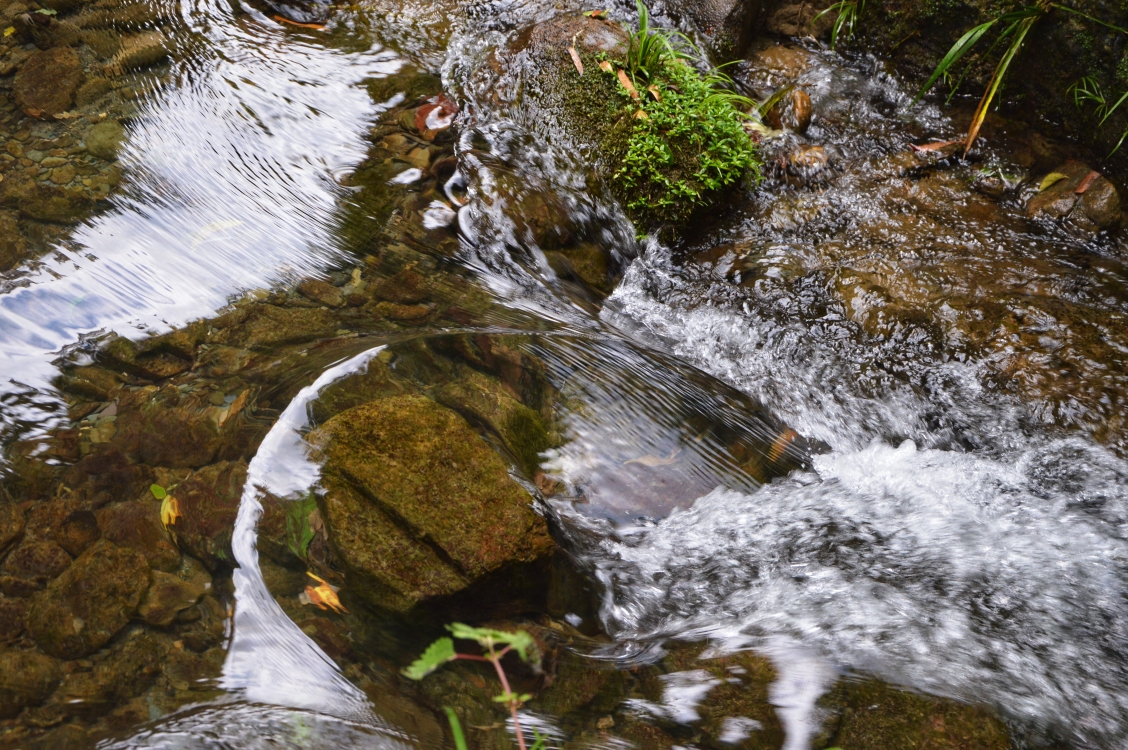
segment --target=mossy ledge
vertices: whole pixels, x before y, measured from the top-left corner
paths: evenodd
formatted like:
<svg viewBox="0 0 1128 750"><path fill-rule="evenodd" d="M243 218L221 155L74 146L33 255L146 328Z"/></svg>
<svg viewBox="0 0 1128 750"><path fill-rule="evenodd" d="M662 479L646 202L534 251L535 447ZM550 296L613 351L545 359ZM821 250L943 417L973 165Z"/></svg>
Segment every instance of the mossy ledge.
<svg viewBox="0 0 1128 750"><path fill-rule="evenodd" d="M621 83L617 72L625 67L629 36L620 24L586 17L564 16L529 29L517 39L516 50L527 54L537 77L524 90L528 102L546 114L585 151L640 233L656 232L668 240L678 236L709 207L723 198L728 190L760 176L756 145L743 130L738 110L717 92L716 85L686 62L670 59L655 67L635 99ZM582 75L567 50L573 44L583 68Z"/></svg>

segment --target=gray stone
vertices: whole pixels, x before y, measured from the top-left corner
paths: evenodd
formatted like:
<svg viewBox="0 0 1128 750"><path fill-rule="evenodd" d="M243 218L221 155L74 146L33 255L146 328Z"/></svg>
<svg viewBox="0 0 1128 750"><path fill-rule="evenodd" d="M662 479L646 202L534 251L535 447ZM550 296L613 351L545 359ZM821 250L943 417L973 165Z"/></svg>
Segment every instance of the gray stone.
<svg viewBox="0 0 1128 750"><path fill-rule="evenodd" d="M88 152L97 157L110 161L116 159L120 147L126 136L125 128L116 120L109 119L92 126L86 136L85 142Z"/></svg>

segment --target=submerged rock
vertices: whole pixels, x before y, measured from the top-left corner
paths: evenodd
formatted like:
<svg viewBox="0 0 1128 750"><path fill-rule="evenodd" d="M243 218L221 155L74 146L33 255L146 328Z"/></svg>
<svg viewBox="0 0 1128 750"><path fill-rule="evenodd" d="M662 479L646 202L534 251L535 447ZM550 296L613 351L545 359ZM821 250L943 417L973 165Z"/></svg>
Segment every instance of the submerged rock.
<svg viewBox="0 0 1128 750"><path fill-rule="evenodd" d="M179 613L195 605L211 586L211 575L197 562L187 557L180 570L175 574L153 571L151 584L138 611L141 617L145 622L158 627L169 627Z"/></svg>
<svg viewBox="0 0 1128 750"><path fill-rule="evenodd" d="M84 76L82 63L76 51L69 47L56 47L51 49L38 51L31 55L16 75L13 88L17 104L27 114L34 117L53 117L68 110L73 102L75 93L83 81Z"/></svg>
<svg viewBox="0 0 1128 750"><path fill-rule="evenodd" d="M0 568L0 587L8 596L27 596L43 586L45 582L61 574L71 564L71 559L65 550L55 543L35 540L25 542L10 553Z"/></svg>
<svg viewBox="0 0 1128 750"><path fill-rule="evenodd" d="M125 139L126 135L124 127L116 120L108 119L94 125L88 132L85 139L85 143L88 151L99 158L109 161L116 159L121 144Z"/></svg>
<svg viewBox="0 0 1128 750"><path fill-rule="evenodd" d="M246 465L241 462L221 462L200 469L176 488L174 494L178 502L181 515L173 527L180 548L201 561L211 570L235 564L231 547L231 537L246 476Z"/></svg>
<svg viewBox="0 0 1128 750"><path fill-rule="evenodd" d="M58 684L62 676L60 665L56 660L42 654L30 651L0 651L0 718L8 718L16 715L26 706L37 705L49 696Z"/></svg>
<svg viewBox="0 0 1128 750"><path fill-rule="evenodd" d="M35 642L47 653L63 659L78 659L98 650L129 622L149 584L149 565L142 555L133 550L120 548L103 539L93 545L43 591L34 598L29 612L28 629Z"/></svg>
<svg viewBox="0 0 1128 750"><path fill-rule="evenodd" d="M154 570L175 571L180 564L180 553L161 522L159 502L152 500L136 500L109 505L98 512L97 521L103 537L118 546L132 549L142 554Z"/></svg>
<svg viewBox="0 0 1128 750"><path fill-rule="evenodd" d="M376 606L402 611L428 599L457 592L503 567L528 564L547 557L555 547L543 518L533 511L531 497L509 475L505 464L461 416L429 399L417 396L400 396L371 402L342 412L309 436L325 460L323 479L328 492L318 501L332 542L350 575L349 588Z"/></svg>

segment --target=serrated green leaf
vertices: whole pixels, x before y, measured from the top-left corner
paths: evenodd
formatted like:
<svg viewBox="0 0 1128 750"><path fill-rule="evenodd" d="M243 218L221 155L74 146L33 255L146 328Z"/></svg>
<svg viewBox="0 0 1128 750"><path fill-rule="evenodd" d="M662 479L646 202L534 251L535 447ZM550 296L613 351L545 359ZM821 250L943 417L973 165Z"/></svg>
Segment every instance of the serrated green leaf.
<svg viewBox="0 0 1128 750"><path fill-rule="evenodd" d="M150 491L154 498L158 500L164 500L167 496L167 492L164 487L157 484L151 484Z"/></svg>
<svg viewBox="0 0 1128 750"><path fill-rule="evenodd" d="M452 639L445 637L437 640L428 647L420 657L402 672L408 679L420 680L441 666L454 659L456 655Z"/></svg>

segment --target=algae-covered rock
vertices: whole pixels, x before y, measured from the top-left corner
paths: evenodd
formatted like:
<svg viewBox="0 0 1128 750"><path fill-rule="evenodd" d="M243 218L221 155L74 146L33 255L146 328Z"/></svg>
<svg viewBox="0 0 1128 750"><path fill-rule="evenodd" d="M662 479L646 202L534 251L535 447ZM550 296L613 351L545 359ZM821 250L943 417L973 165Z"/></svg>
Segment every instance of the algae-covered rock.
<svg viewBox="0 0 1128 750"><path fill-rule="evenodd" d="M375 401L343 412L309 435L325 460L323 479L327 491L320 503L329 536L350 574L349 588L376 605L402 611L425 599L454 593L504 566L530 563L546 557L554 548L544 520L532 508L530 496L509 476L504 463L461 416L431 400L420 396L401 396Z"/></svg>
<svg viewBox="0 0 1128 750"><path fill-rule="evenodd" d="M0 567L0 586L7 595L25 595L40 587L48 580L60 575L71 562L71 558L64 549L52 542L28 540L11 552Z"/></svg>
<svg viewBox="0 0 1128 750"><path fill-rule="evenodd" d="M0 718L6 718L17 715L24 707L41 703L57 686L62 676L60 666L56 660L39 653L24 651L0 651Z"/></svg>
<svg viewBox="0 0 1128 750"><path fill-rule="evenodd" d="M832 743L853 750L885 750L889 748L934 748L938 750L955 750L965 748L980 750L1004 750L1011 746L1008 730L1001 720L987 710L946 699L924 696L874 681L844 683L834 692L841 696L843 711L840 725Z"/></svg>
<svg viewBox="0 0 1128 750"><path fill-rule="evenodd" d="M198 602L211 586L211 576L201 564L190 558L185 558L184 563L175 574L153 571L150 584L138 611L143 621L158 627L168 627L181 611L187 610Z"/></svg>
<svg viewBox="0 0 1128 750"><path fill-rule="evenodd" d="M160 516L160 503L151 499L112 504L97 512L97 521L103 537L118 546L135 550L143 555L154 570L173 571L180 565L180 553L162 524Z"/></svg>
<svg viewBox="0 0 1128 750"><path fill-rule="evenodd" d="M81 658L99 649L129 622L149 584L149 565L143 556L134 550L120 548L102 539L86 551L60 576L50 583L47 589L34 597L28 616L28 630L35 642L47 653L63 659Z"/></svg>
<svg viewBox="0 0 1128 750"><path fill-rule="evenodd" d="M24 531L26 522L24 514L18 505L11 503L0 503L0 553L21 537Z"/></svg>
<svg viewBox="0 0 1128 750"><path fill-rule="evenodd" d="M246 465L241 462L228 462L224 461L200 469L176 488L175 493L181 515L173 527L180 548L201 561L211 570L235 564L231 547L231 538L246 477Z"/></svg>

